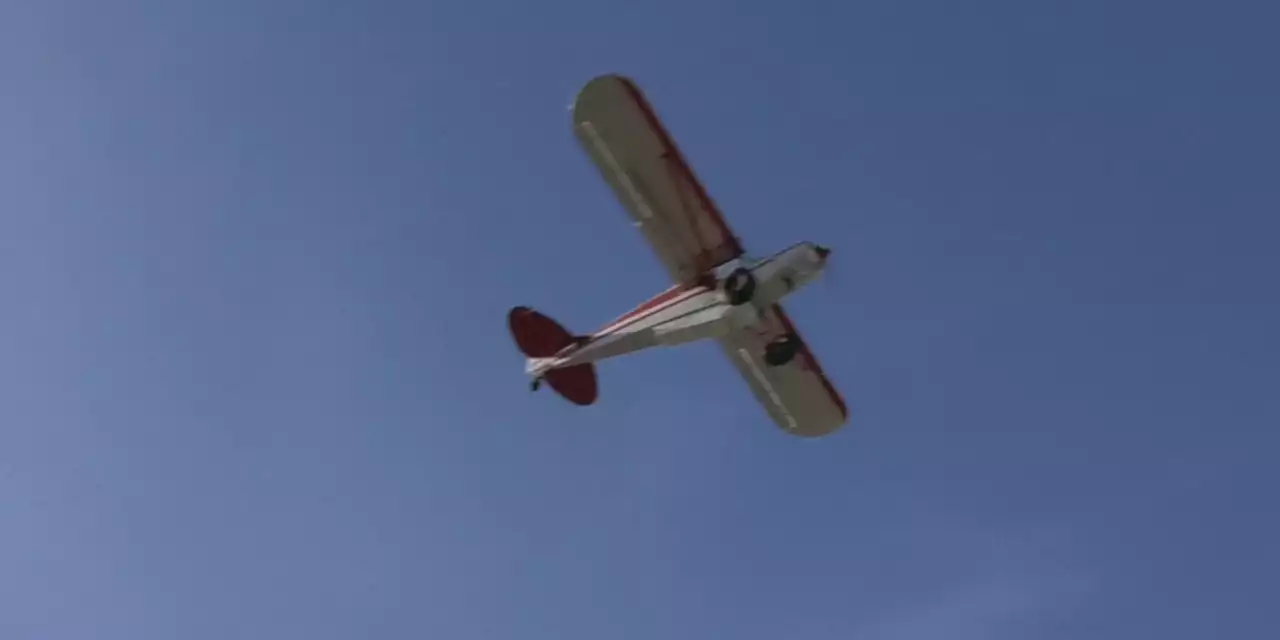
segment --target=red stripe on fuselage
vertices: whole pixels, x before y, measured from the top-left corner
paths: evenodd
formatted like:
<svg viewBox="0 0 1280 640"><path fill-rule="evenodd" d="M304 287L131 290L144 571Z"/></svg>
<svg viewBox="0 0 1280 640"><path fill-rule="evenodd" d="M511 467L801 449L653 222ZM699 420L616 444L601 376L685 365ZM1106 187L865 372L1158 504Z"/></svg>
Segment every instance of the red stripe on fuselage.
<svg viewBox="0 0 1280 640"><path fill-rule="evenodd" d="M677 285L659 294L639 305L631 311L619 317L595 333L594 337L602 336L639 321L677 303L682 296L693 292L699 287L689 287L682 285Z"/></svg>
<svg viewBox="0 0 1280 640"><path fill-rule="evenodd" d="M716 279L710 272L699 276L692 284L678 284L656 295L627 313L617 318L595 333L592 337L599 337L645 318L672 305L682 295L696 291L714 290L718 284Z"/></svg>

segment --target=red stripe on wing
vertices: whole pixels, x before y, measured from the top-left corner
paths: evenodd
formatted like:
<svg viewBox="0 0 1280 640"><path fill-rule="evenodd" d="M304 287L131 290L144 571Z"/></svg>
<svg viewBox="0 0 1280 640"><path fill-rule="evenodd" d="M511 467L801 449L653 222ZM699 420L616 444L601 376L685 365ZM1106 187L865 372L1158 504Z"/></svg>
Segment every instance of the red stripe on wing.
<svg viewBox="0 0 1280 640"><path fill-rule="evenodd" d="M802 338L801 342L802 348L799 355L805 360L804 364L817 375L831 399L838 407L844 417L848 419L848 411L844 400L824 372L816 357L809 348L806 342ZM800 335L781 306L775 304L772 309L785 331L794 335Z"/></svg>
<svg viewBox="0 0 1280 640"><path fill-rule="evenodd" d="M705 271L719 264L742 255L744 251L737 237L728 226L722 214L673 141L669 133L659 119L654 109L634 82L628 78L619 77L623 85L640 109L651 129L658 137L664 149L664 155L672 164L672 168L676 170L692 188L702 210L716 226L722 237L720 243L714 247L702 247L703 251L698 258L700 271ZM726 249L728 253L720 253Z"/></svg>

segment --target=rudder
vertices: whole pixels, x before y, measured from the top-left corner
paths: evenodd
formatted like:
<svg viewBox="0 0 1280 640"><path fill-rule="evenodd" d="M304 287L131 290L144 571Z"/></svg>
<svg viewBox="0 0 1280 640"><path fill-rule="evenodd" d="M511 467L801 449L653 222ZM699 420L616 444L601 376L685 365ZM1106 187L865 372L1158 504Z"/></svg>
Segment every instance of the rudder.
<svg viewBox="0 0 1280 640"><path fill-rule="evenodd" d="M509 329L518 348L528 358L552 358L566 348L581 341L556 321L543 314L528 307L518 306L510 310L508 316ZM589 405L594 403L598 396L598 384L594 366L590 362L567 367L551 369L542 374L543 379L561 396L578 405Z"/></svg>

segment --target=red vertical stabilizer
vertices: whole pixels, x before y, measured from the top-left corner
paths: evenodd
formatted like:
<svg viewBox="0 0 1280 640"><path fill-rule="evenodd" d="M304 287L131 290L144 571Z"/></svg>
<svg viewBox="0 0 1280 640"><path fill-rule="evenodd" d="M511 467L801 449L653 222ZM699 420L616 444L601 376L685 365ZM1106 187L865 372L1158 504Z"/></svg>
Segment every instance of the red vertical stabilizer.
<svg viewBox="0 0 1280 640"><path fill-rule="evenodd" d="M528 307L518 306L510 310L508 317L509 330L518 347L525 356L531 358L548 358L556 355L565 348L581 341L556 321ZM598 396L597 378L594 367L590 362L567 367L548 370L543 375L544 380L561 396L578 405L589 405L594 403Z"/></svg>

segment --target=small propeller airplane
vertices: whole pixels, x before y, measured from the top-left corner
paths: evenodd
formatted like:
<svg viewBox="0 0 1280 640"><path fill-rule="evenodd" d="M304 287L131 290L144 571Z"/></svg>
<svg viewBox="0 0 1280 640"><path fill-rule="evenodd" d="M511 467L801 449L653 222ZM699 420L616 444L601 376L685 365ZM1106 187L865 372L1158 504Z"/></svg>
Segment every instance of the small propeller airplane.
<svg viewBox="0 0 1280 640"><path fill-rule="evenodd" d="M533 391L545 383L564 398L578 405L592 405L599 396L594 363L656 346L672 346L705 339L717 340L775 424L790 434L807 437L823 436L839 429L847 420L847 407L782 308L780 301L815 280L825 269L831 250L811 242L801 242L761 260L750 259L636 84L628 78L611 73L591 79L577 95L573 106L574 134L670 274L674 285L590 335L575 335L547 316L526 306L513 307L508 314L509 329L525 360Z"/></svg>

